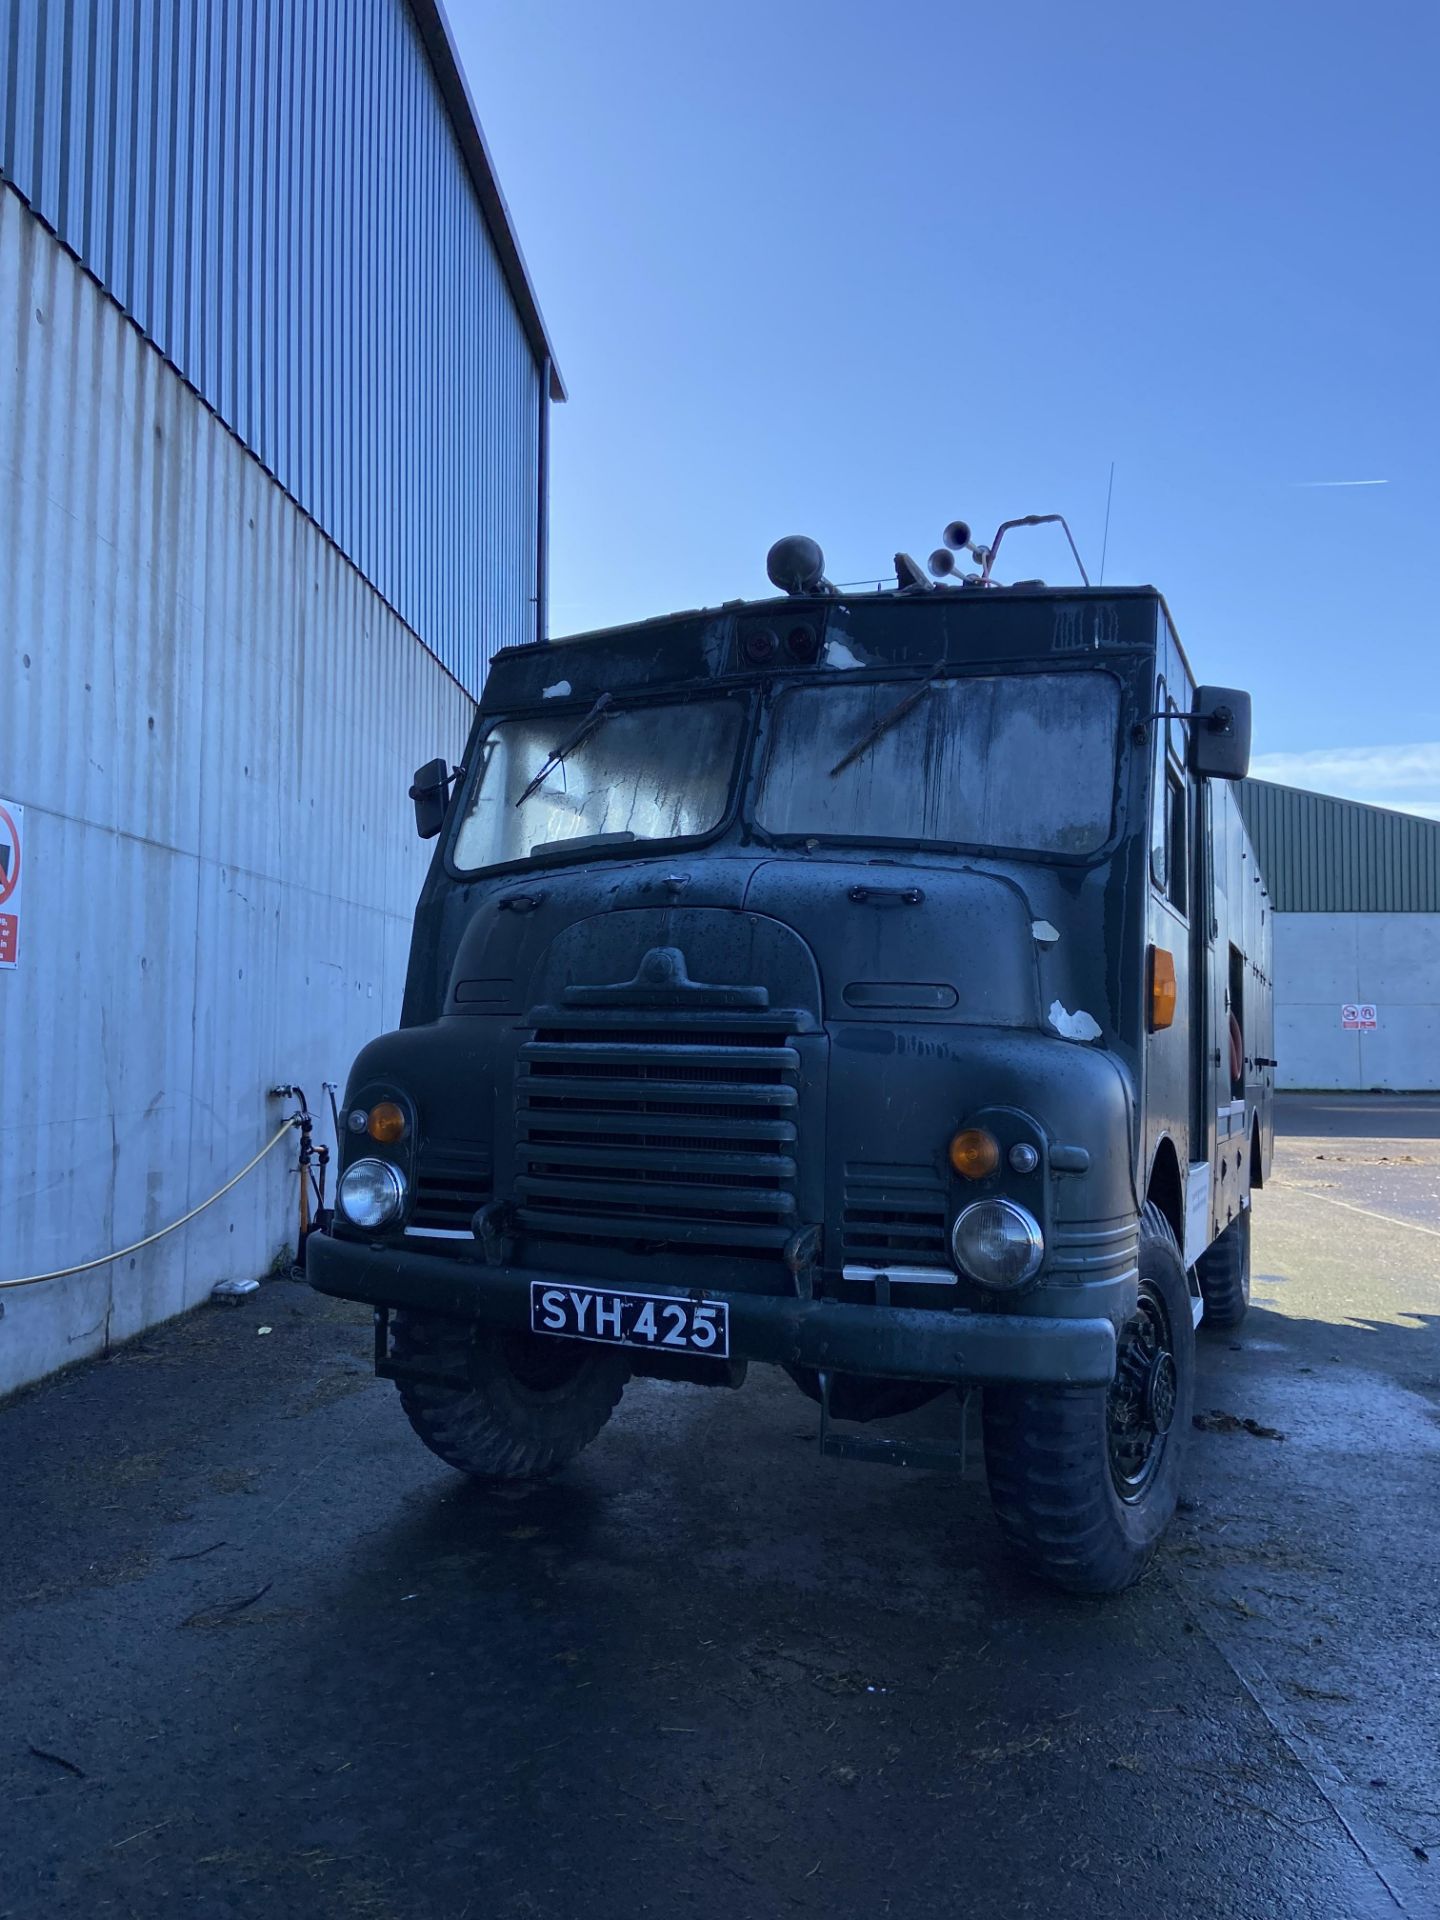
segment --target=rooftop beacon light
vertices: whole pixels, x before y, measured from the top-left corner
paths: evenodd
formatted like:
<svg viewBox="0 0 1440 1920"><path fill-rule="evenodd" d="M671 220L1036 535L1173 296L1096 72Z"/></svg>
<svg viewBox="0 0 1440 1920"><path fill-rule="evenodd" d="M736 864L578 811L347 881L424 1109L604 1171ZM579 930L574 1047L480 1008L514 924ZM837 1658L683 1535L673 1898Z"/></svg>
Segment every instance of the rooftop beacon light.
<svg viewBox="0 0 1440 1920"><path fill-rule="evenodd" d="M818 543L806 536L791 535L776 541L768 551L766 565L767 575L773 585L789 596L833 595L837 590L824 576L825 556Z"/></svg>

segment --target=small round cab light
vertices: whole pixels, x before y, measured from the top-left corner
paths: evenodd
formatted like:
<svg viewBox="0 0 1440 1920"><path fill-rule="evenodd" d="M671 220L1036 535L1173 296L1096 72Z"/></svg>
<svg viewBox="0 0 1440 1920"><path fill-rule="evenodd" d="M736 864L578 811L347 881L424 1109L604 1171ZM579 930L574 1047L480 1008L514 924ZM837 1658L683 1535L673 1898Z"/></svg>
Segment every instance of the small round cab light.
<svg viewBox="0 0 1440 1920"><path fill-rule="evenodd" d="M982 1179L994 1172L998 1165L1000 1156L998 1143L992 1135L983 1129L972 1128L960 1131L951 1140L948 1151L951 1165L962 1177L972 1180Z"/></svg>
<svg viewBox="0 0 1440 1920"><path fill-rule="evenodd" d="M373 1140L381 1144L395 1144L403 1138L406 1130L406 1119L403 1109L395 1102L383 1101L376 1104L369 1113L366 1131Z"/></svg>

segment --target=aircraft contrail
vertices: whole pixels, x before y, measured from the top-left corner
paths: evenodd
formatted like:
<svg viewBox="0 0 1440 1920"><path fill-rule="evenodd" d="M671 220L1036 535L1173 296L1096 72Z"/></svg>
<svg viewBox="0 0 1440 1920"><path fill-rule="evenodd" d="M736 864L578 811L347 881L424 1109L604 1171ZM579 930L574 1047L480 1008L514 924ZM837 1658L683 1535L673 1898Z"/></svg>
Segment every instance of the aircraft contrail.
<svg viewBox="0 0 1440 1920"><path fill-rule="evenodd" d="M1342 479L1340 480L1322 480L1292 483L1296 486L1306 488L1338 488L1383 486L1390 484L1389 479Z"/></svg>

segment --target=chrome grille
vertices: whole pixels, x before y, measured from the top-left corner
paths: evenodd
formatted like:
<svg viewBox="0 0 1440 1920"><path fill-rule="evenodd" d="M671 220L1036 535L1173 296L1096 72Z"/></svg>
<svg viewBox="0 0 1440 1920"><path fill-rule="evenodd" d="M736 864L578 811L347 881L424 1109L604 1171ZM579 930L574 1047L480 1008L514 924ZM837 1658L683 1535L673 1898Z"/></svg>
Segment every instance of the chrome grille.
<svg viewBox="0 0 1440 1920"><path fill-rule="evenodd" d="M452 1233L469 1230L474 1213L493 1196L492 1158L487 1147L443 1146L426 1145L421 1149L415 1173L415 1195L408 1227L414 1233Z"/></svg>
<svg viewBox="0 0 1440 1920"><path fill-rule="evenodd" d="M521 1049L516 1098L516 1197L521 1228L553 1236L765 1254L780 1249L797 1227L795 1195L799 1057L785 1030L748 1020L667 1025L576 1024L538 1028Z"/></svg>
<svg viewBox="0 0 1440 1920"><path fill-rule="evenodd" d="M948 1267L946 1240L946 1209L944 1193L930 1168L851 1163L845 1170L842 1242L845 1261L878 1266L889 1262Z"/></svg>

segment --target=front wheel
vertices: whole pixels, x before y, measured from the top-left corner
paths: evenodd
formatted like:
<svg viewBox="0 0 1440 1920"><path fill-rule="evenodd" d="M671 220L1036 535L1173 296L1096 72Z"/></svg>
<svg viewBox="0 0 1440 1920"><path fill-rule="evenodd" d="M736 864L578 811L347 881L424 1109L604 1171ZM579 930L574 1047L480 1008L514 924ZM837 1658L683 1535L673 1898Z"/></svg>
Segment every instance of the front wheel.
<svg viewBox="0 0 1440 1920"><path fill-rule="evenodd" d="M623 1355L583 1343L518 1332L500 1332L430 1315L396 1313L392 1354L398 1364L438 1378L400 1377L397 1381L402 1405L416 1434L432 1452L454 1468L481 1479L518 1480L543 1477L573 1458L600 1433L619 1401L630 1371ZM445 1377L471 1385L444 1384Z"/></svg>
<svg viewBox="0 0 1440 1920"><path fill-rule="evenodd" d="M1194 1396L1194 1325L1183 1263L1173 1231L1157 1207L1147 1203L1141 1218L1138 1292L1134 1312L1118 1336L1116 1377L1108 1388L1024 1387L985 1389L984 1432L987 1471L996 1519L1009 1545L1034 1573L1069 1591L1100 1594L1120 1592L1143 1574L1175 1509Z"/></svg>

